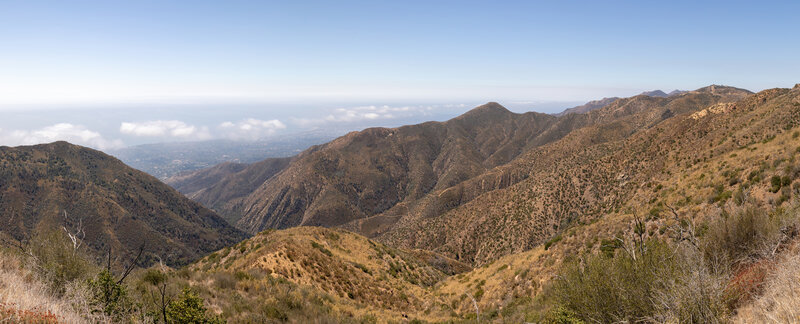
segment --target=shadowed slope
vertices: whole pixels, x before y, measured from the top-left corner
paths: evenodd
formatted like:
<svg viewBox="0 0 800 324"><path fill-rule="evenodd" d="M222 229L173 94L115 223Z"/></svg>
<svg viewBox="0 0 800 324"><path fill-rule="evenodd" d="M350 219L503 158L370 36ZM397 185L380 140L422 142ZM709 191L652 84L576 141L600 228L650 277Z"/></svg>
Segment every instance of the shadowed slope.
<svg viewBox="0 0 800 324"><path fill-rule="evenodd" d="M211 211L190 200L153 177L127 166L118 160L101 152L63 142L34 146L0 147L0 230L14 239L24 241L38 230L61 230L62 226L71 232L83 230L88 247L97 255L103 255L110 245L117 255L135 251L142 244L146 244L145 265L160 259L171 265L183 264L209 252L243 239L244 235Z"/></svg>

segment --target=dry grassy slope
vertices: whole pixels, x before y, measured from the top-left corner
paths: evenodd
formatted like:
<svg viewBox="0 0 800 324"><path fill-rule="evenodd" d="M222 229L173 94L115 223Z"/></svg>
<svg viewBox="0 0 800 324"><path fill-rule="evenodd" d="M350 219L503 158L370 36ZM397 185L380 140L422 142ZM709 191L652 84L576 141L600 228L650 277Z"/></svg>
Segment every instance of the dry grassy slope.
<svg viewBox="0 0 800 324"><path fill-rule="evenodd" d="M234 163L225 163L205 169L196 171L186 175L171 177L165 181L188 197L216 211L231 224L235 224L243 214L237 207L242 199L251 193L268 179L286 168L293 158L271 158L249 165Z"/></svg>
<svg viewBox="0 0 800 324"><path fill-rule="evenodd" d="M342 311L359 317L367 313L380 314L382 319L400 318L404 315L432 320L442 320L448 318L450 311L449 306L438 302L433 292L433 286L448 275L469 270L467 266L456 261L422 251L411 252L399 250L371 241L364 237L344 230L313 227L298 227L285 230L263 232L236 245L211 254L192 265L190 269L208 274L209 282L196 283L213 287L213 274L219 272L266 273L270 279L283 278L297 284L315 288L334 296L333 304Z"/></svg>
<svg viewBox="0 0 800 324"><path fill-rule="evenodd" d="M77 301L58 297L51 293L46 285L38 280L36 274L25 268L23 262L17 256L0 250L0 322L7 323L85 323L86 321L74 307Z"/></svg>
<svg viewBox="0 0 800 324"><path fill-rule="evenodd" d="M788 176L791 182L782 188L790 188L789 199L799 199L800 189L800 86L791 89L777 89L764 91L748 97L725 110L716 108L716 113L681 115L662 126L654 128L630 140L629 146L635 146L635 142L646 143L653 149L650 153L664 161L660 168L648 178L637 180L626 180L634 188L629 199L616 208L602 213L600 217L585 220L559 233L559 238L546 250L541 245L525 252L503 256L472 271L448 278L436 287L439 297L458 301L461 314L471 312L471 303L457 296L465 291L477 293L476 283L485 282L480 288L482 297L478 302L483 310L498 310L535 295L554 273L564 258L589 251L597 253L602 240L630 234L634 214L645 218L648 235L668 237L672 232L668 229L677 222L665 205L675 208L680 217L693 220L700 229L708 216L717 215L722 208L737 209L736 190L746 187L744 198L767 209L781 207L785 202L780 198L785 189L772 192L771 176ZM721 196L716 188L721 183L723 191Z"/></svg>
<svg viewBox="0 0 800 324"><path fill-rule="evenodd" d="M662 170L666 161L659 156L673 149L688 152L685 148L671 145L677 138L688 138L671 125L675 121L687 118L688 114L720 102L731 102L741 99L750 93L739 89L715 86L668 98L656 98L641 96L619 100L608 106L585 115L570 114L562 118L587 118L587 126L571 132L560 140L531 150L513 161L446 190L430 194L416 205L398 212L403 217L394 228L378 237L381 241L407 248L431 249L469 263L482 264L502 255L524 251L538 245L573 222L592 219L617 207L628 199L635 190L635 183L646 179Z"/></svg>
<svg viewBox="0 0 800 324"><path fill-rule="evenodd" d="M213 212L190 200L153 177L128 167L118 160L101 152L63 142L49 144L15 147L0 147L0 230L16 240L26 240L38 229L59 229L64 225L73 232L82 221L85 234L85 242L96 255L103 255L109 244L117 255L134 252L143 241L147 244L144 263L149 264L159 258L171 265L185 264L205 254L243 239L245 235L229 225Z"/></svg>

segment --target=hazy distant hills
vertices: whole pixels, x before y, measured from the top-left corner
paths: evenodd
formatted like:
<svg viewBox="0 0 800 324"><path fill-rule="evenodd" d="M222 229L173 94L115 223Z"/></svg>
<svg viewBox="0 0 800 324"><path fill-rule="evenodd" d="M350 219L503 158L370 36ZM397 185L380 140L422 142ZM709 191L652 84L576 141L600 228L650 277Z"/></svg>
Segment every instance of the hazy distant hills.
<svg viewBox="0 0 800 324"><path fill-rule="evenodd" d="M652 97L659 97L663 98L668 96L669 95L661 90L654 90L652 91L646 91L640 94L641 95Z"/></svg>
<svg viewBox="0 0 800 324"><path fill-rule="evenodd" d="M56 230L61 231L63 226L73 233L82 228L85 233L85 242L95 255L104 255L109 244L114 250L115 255L124 255L136 251L141 244L146 244L145 265L160 259L171 265L184 264L209 252L237 242L246 237L210 210L186 198L178 192L149 175L129 167L118 160L101 152L63 142L34 146L0 147L0 232L14 240L25 241L38 231Z"/></svg>
<svg viewBox="0 0 800 324"><path fill-rule="evenodd" d="M605 98L598 100L591 101L583 105L569 108L559 113L555 114L555 116L561 116L572 113L576 113L580 114L589 112L590 111L604 107L613 102L621 98L618 97L611 97L609 98Z"/></svg>
<svg viewBox="0 0 800 324"><path fill-rule="evenodd" d="M621 98L618 97L611 97L609 98L605 98L598 100L594 100L582 105L570 108L567 109L559 113L555 114L555 116L562 116L571 113L580 113L578 114L586 113L590 111L604 107ZM650 97L661 97L661 98L683 94L689 91L674 90L669 93L666 93L661 90L654 90L652 91L646 91L639 94Z"/></svg>
<svg viewBox="0 0 800 324"><path fill-rule="evenodd" d="M334 131L329 132L321 131L311 131L297 134L275 136L270 138L255 141L239 140L212 140L206 141L165 143L138 145L121 149L109 150L108 153L118 158L130 166L148 173L162 180L184 173L213 166L223 162L246 163L252 163L268 158L274 158L294 156L311 146L327 142L345 133Z"/></svg>
<svg viewBox="0 0 800 324"><path fill-rule="evenodd" d="M293 158L271 158L250 165L227 162L205 169L184 175L174 176L164 180L190 198L218 211L229 223L234 224L239 220L242 214L239 208L241 200L251 194L267 180L287 167Z"/></svg>

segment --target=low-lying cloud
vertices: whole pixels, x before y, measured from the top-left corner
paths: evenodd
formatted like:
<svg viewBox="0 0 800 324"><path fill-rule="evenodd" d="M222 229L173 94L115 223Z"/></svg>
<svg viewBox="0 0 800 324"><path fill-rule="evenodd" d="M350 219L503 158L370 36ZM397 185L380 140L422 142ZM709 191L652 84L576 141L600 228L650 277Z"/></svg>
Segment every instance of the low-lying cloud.
<svg viewBox="0 0 800 324"><path fill-rule="evenodd" d="M222 136L231 139L246 139L253 140L265 137L273 134L279 130L286 129L286 125L278 119L268 120L261 120L253 118L249 118L235 123L229 121L221 123L219 127Z"/></svg>
<svg viewBox="0 0 800 324"><path fill-rule="evenodd" d="M202 140L212 138L207 127L200 127L188 124L184 122L176 120L153 120L155 121L135 122L122 122L120 128L120 132L127 135L150 137L170 137L186 139Z"/></svg>
<svg viewBox="0 0 800 324"><path fill-rule="evenodd" d="M346 108L340 108L334 109L331 113L324 117L320 118L295 118L291 121L300 126L313 126L330 123L352 123L381 120L388 120L392 119L431 115L436 108L445 108L462 107L465 105L447 105L409 106L402 106L396 107L385 105L380 106L372 105L370 106L362 106Z"/></svg>
<svg viewBox="0 0 800 324"><path fill-rule="evenodd" d="M75 144L87 146L102 150L107 149L119 148L123 146L122 140L110 140L105 138L98 132L90 130L83 126L66 123L58 123L53 125L31 130L6 130L0 129L0 143L11 146L22 145L29 145L59 141L66 141Z"/></svg>

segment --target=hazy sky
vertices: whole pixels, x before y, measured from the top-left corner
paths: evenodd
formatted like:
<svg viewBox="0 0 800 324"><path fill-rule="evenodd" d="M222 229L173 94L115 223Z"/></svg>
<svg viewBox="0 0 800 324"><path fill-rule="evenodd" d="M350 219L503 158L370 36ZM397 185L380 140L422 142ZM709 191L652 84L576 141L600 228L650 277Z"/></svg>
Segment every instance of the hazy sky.
<svg viewBox="0 0 800 324"><path fill-rule="evenodd" d="M710 84L728 84L756 91L773 87L789 87L800 81L800 2L664 1L333 1L317 2L289 1L0 1L0 145L13 145L62 138L101 148L151 141L217 138L253 138L278 132L348 123L371 125L453 116L481 102L497 101L515 110L559 110L577 102L609 96L629 96L645 90L695 89Z"/></svg>

